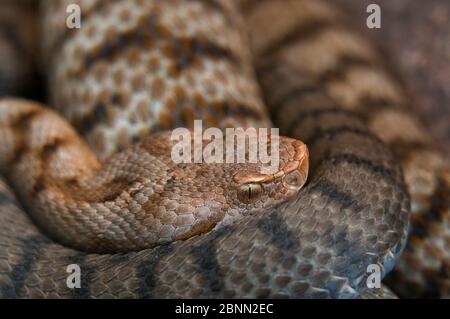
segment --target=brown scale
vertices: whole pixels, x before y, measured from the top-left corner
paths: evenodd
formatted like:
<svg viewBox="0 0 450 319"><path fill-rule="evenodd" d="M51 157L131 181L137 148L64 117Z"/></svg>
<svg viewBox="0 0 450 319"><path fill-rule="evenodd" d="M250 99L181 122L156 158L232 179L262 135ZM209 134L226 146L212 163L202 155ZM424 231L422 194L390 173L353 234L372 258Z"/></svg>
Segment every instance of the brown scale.
<svg viewBox="0 0 450 319"><path fill-rule="evenodd" d="M29 128L30 123L34 117L39 116L39 111L31 111L20 115L18 118L14 119L10 126L12 131L14 132L14 135L18 141L16 141L16 148L13 153L14 156L9 160L10 165L14 165L19 162L21 158L27 151L27 145L25 133Z"/></svg>
<svg viewBox="0 0 450 319"><path fill-rule="evenodd" d="M159 60L153 56L148 60L143 57L154 71L149 73L152 80L146 81L150 87L148 94L151 99L164 100L162 96L170 94L171 88L164 85L162 79L155 73L162 70L171 77L184 77L185 71L187 82L194 86L201 85L207 86L207 91L213 95L219 94L213 79L209 79L205 82L197 79L198 75L207 72L202 61L206 58L212 62L219 60L230 60L232 64L237 63L241 55L230 52L229 45L217 44L213 41L217 39L206 32L200 32L196 37L178 36L172 33L159 16L159 9L154 9L161 4L150 3L144 10L153 9L140 16L137 29L128 29L122 34L116 34L112 28L107 30L106 41L107 45L98 43L91 52L79 53L77 58L84 62L86 71L79 75L83 78L89 76L90 72L96 72L95 63L103 63L110 58L110 54L115 57L106 65L118 63L121 51L113 48L124 47L123 53L129 61L131 51L133 58L137 56L137 49L142 50L142 43L149 40L157 45L144 49L157 52L158 48L162 48L165 55L159 59L170 64L162 66ZM121 85L128 79L136 90L142 88L141 80L136 80L137 74L128 76L124 74L119 76L120 71L114 71L113 78L116 84ZM106 129L107 123L101 121L97 123L88 120L88 129L83 131L87 135L96 131L93 126L100 126L100 130ZM96 106L96 101L82 106L92 110L77 113L85 114L89 119L96 119L92 115ZM131 128L128 134L130 138L136 135L140 128ZM73 102L65 99L55 104L68 105L67 110ZM244 88L231 84L229 89L243 92ZM126 118L131 118L126 110L118 113L117 115ZM71 74L77 74L76 69L69 69L65 76L70 78ZM65 42L65 47L70 46L71 42L77 40L76 36ZM142 125L145 123L138 123L133 120L130 126ZM132 58L130 67L134 68L136 61ZM160 118L168 118L162 109ZM73 123L83 123L83 119L75 119ZM241 79L245 74L240 73L233 71ZM175 119L174 123L183 124ZM137 35L143 36L137 41ZM150 99L149 108L153 105ZM77 82L82 83L81 77ZM226 74L222 79L226 80ZM162 127L170 127L168 124ZM129 46L128 52L125 48ZM138 30L136 34L133 30ZM88 137L88 142L92 139Z"/></svg>

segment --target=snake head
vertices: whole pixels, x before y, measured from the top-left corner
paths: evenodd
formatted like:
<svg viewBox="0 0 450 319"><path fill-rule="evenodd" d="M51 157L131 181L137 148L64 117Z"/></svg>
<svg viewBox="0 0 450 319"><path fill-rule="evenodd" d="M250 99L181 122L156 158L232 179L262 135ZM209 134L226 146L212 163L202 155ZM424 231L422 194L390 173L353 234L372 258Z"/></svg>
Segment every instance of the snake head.
<svg viewBox="0 0 450 319"><path fill-rule="evenodd" d="M252 204L256 208L264 208L284 201L298 194L300 190L306 182L308 176L309 162L309 154L307 146L301 141L286 137L280 137L279 141L278 164L276 170L271 172L265 172L264 164L260 163L254 166L243 166L233 177L233 182L237 184L237 197L242 203L247 209L251 209Z"/></svg>
<svg viewBox="0 0 450 319"><path fill-rule="evenodd" d="M158 135L143 147L153 154L158 154L158 159L152 165L160 164L162 169L158 175L165 180L162 187L152 195L152 203L146 205L146 211L154 215L155 219L160 219L162 224L169 223L170 227L169 240L176 239L185 239L195 235L206 233L214 228L236 222L243 216L263 211L298 195L308 177L309 155L307 146L301 141L285 137L278 137L276 151L274 155L272 138L258 152L264 151L270 159L261 160L261 156L257 156L256 160L252 161L248 160L252 149L250 142L244 147L245 161L237 161L239 145L234 145L235 161L227 161L227 146L224 150L221 163L211 161L206 154L207 146L211 144L211 139L202 139L203 160L199 162L175 163L170 155L178 142L168 141L168 135ZM187 137L190 146L187 151L193 156L195 140Z"/></svg>

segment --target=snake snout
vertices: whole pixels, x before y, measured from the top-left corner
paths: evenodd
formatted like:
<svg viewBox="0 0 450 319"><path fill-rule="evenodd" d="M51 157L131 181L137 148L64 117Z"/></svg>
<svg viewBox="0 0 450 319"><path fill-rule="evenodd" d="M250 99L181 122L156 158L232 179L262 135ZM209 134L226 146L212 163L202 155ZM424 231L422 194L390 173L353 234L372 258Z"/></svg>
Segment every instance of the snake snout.
<svg viewBox="0 0 450 319"><path fill-rule="evenodd" d="M295 154L292 161L287 165L285 166L290 168L285 170L285 174L282 179L282 182L285 187L290 190L296 192L300 190L303 187L307 180L309 167L309 154L307 146L301 141L295 140L292 144L295 150Z"/></svg>
<svg viewBox="0 0 450 319"><path fill-rule="evenodd" d="M284 176L282 180L284 186L287 188L292 191L297 191L302 188L306 181L306 176L302 175L299 171L296 170Z"/></svg>

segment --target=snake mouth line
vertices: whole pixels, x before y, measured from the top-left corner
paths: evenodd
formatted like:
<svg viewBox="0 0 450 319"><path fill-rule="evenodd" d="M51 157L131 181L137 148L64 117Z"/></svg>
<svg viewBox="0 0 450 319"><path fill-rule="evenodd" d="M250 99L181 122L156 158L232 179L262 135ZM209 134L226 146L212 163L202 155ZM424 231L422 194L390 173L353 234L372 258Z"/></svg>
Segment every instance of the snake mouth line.
<svg viewBox="0 0 450 319"><path fill-rule="evenodd" d="M233 177L234 181L242 184L253 183L266 183L282 177L283 185L292 191L297 191L305 185L308 176L309 166L309 152L306 144L298 140L286 137L280 137L280 140L284 142L288 142L293 146L294 151L292 155L275 173L271 174L255 173L239 172Z"/></svg>

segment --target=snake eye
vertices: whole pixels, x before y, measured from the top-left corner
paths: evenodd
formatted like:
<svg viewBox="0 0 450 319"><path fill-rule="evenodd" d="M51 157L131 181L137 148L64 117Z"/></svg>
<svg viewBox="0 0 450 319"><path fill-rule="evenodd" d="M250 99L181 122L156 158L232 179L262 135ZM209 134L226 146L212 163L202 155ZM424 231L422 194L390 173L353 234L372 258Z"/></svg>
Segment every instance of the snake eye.
<svg viewBox="0 0 450 319"><path fill-rule="evenodd" d="M241 201L247 203L253 202L254 201L260 197L263 191L261 184L255 183L248 183L250 184L241 185L238 192L238 196Z"/></svg>

